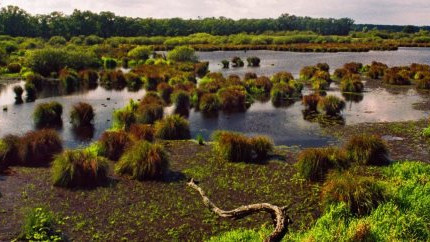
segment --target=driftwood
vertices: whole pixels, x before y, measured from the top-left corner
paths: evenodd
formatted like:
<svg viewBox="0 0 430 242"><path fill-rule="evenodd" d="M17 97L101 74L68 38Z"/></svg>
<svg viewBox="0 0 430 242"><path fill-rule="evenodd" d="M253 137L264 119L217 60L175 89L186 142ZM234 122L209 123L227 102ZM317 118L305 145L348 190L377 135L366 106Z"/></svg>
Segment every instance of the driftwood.
<svg viewBox="0 0 430 242"><path fill-rule="evenodd" d="M284 237L288 230L288 226L291 222L291 220L286 213L287 207L279 207L268 203L264 203L254 204L242 206L232 210L228 211L223 210L217 207L206 195L202 188L199 187L193 179L192 179L186 184L195 190L199 192L203 200L204 205L210 209L219 216L224 218L239 219L255 213L264 212L271 214L274 224L275 228L273 232L263 241L268 242L276 242L280 241Z"/></svg>

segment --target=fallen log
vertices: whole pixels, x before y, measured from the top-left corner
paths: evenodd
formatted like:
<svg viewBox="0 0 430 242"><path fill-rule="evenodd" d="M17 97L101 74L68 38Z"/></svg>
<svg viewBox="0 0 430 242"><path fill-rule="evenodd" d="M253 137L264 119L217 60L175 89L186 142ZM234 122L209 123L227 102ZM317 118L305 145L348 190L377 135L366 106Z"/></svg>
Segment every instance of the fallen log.
<svg viewBox="0 0 430 242"><path fill-rule="evenodd" d="M199 192L203 200L204 205L210 209L219 216L225 218L238 219L243 218L252 214L261 212L265 212L269 213L272 217L275 229L264 241L267 242L276 242L280 241L284 237L288 230L288 225L292 222L290 218L286 215L287 207L280 207L267 203L261 203L241 206L235 209L227 211L221 209L216 206L206 195L202 188L199 187L193 179L192 179L186 184L195 190Z"/></svg>

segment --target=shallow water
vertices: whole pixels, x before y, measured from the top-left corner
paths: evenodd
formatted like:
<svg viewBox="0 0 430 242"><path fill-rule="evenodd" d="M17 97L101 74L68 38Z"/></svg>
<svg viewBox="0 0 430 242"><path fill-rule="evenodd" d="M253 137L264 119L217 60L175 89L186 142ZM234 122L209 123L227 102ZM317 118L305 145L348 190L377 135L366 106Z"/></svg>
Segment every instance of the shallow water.
<svg viewBox="0 0 430 242"><path fill-rule="evenodd" d="M100 86L93 90L87 90L69 94L65 94L53 87L45 89L34 103L14 104L13 85L24 84L17 82L0 87L0 107L7 107L8 111L0 111L0 136L7 134L21 134L33 129L32 111L38 103L54 100L64 105L63 126L59 131L67 147L71 148L86 145L90 142L99 138L102 132L110 127L112 123L112 113L114 109L121 108L128 103L129 99L140 99L146 91L131 92L126 89L120 91L106 90ZM289 106L277 108L269 102L255 102L246 112L230 114L221 113L216 117L208 118L192 109L189 115L190 124L193 137L201 132L207 139L213 131L219 129L225 129L242 132L249 135L262 134L271 136L277 145L297 145L305 147L324 146L336 140L322 134L320 124L304 120L302 111L303 107L299 101ZM210 61L210 71L221 71L225 74L242 74L252 71L260 75L270 75L278 71L286 70L291 72L297 76L303 66L315 64L319 62L327 62L333 70L347 62L356 61L366 64L374 60L386 63L390 65L408 65L415 62L430 64L430 48L402 48L398 51L390 52L347 53L303 53L264 51L207 52L199 53L201 59ZM355 101L348 101L343 114L345 124L352 124L368 122L419 120L429 116L429 112L416 110L411 107L415 103L422 102L430 98L428 93L417 93L412 86L395 89L375 88L366 88L362 97ZM93 132L74 132L69 122L69 113L72 105L80 101L87 102L95 108L96 115ZM218 64L223 59L228 59L239 54L243 59L247 56L258 56L262 59L261 68L232 68L224 71ZM334 84L328 94L343 96Z"/></svg>

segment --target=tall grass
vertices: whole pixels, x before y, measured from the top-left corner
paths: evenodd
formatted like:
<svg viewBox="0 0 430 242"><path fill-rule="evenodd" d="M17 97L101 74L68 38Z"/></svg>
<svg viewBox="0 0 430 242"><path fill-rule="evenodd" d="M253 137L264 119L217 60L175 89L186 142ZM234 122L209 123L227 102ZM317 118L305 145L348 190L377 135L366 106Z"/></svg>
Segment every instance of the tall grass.
<svg viewBox="0 0 430 242"><path fill-rule="evenodd" d="M187 139L191 138L190 130L188 121L182 117L178 115L170 115L155 123L155 136L161 139L170 140L178 140Z"/></svg>
<svg viewBox="0 0 430 242"><path fill-rule="evenodd" d="M379 137L375 135L365 134L361 135L357 135L350 138L345 147L347 153L350 160L355 162L361 165L385 165L391 162L388 156L388 150L385 142Z"/></svg>

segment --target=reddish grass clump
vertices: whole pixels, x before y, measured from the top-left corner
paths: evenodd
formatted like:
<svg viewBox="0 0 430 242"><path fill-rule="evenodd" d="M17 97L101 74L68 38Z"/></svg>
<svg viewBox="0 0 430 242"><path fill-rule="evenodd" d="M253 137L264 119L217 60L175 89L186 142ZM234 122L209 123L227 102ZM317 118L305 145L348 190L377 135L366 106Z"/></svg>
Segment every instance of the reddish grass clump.
<svg viewBox="0 0 430 242"><path fill-rule="evenodd" d="M80 102L74 105L73 106L70 114L70 118L72 123L75 127L87 126L91 125L95 115L93 108L90 104L81 102Z"/></svg>
<svg viewBox="0 0 430 242"><path fill-rule="evenodd" d="M53 101L54 102L39 103L36 107L33 114L33 118L36 126L40 128L41 127L46 127L60 125L62 122L62 118L61 118L63 110L63 108L61 104L57 102Z"/></svg>
<svg viewBox="0 0 430 242"><path fill-rule="evenodd" d="M106 158L97 156L95 153L87 150L67 150L57 156L53 162L52 171L52 178L55 186L66 187L72 188L73 187L93 187L105 184L108 180L108 176L109 164Z"/></svg>
<svg viewBox="0 0 430 242"><path fill-rule="evenodd" d="M276 73L272 76L271 81L274 83L278 83L283 82L287 83L292 80L294 80L294 79L293 75L289 72L279 72L277 73Z"/></svg>
<svg viewBox="0 0 430 242"><path fill-rule="evenodd" d="M130 126L129 132L133 138L134 138L137 140L145 140L151 142L154 140L154 129L151 125L139 124L134 124Z"/></svg>
<svg viewBox="0 0 430 242"><path fill-rule="evenodd" d="M351 73L355 74L359 74L361 70L363 67L362 63L352 62L344 64L343 68L350 72Z"/></svg>
<svg viewBox="0 0 430 242"><path fill-rule="evenodd" d="M336 96L331 95L324 97L320 98L319 102L318 103L317 108L319 112L329 116L335 116L339 115L346 105L344 101Z"/></svg>
<svg viewBox="0 0 430 242"><path fill-rule="evenodd" d="M383 80L384 83L392 85L410 85L411 83L410 78L409 78L407 73L404 72L407 70L403 70L399 68L390 68L385 71L382 81Z"/></svg>
<svg viewBox="0 0 430 242"><path fill-rule="evenodd" d="M169 158L162 145L158 144L152 144L146 141L140 141L134 145L123 155L119 161L115 166L115 172L121 175L125 175L132 179L141 181L146 180L162 180L165 176L168 171L169 163Z"/></svg>
<svg viewBox="0 0 430 242"><path fill-rule="evenodd" d="M316 94L309 94L311 95L307 95L303 96L302 101L303 105L305 106L306 110L311 111L317 112L317 106L320 99L321 98L320 95Z"/></svg>
<svg viewBox="0 0 430 242"><path fill-rule="evenodd" d="M217 95L215 94L210 93L206 93L201 96L199 103L199 110L205 113L216 113L220 109L221 105L220 101Z"/></svg>
<svg viewBox="0 0 430 242"><path fill-rule="evenodd" d="M128 135L125 131L107 131L102 134L102 135L99 140L101 149L101 154L111 160L116 161L120 158L124 151L132 145L132 141Z"/></svg>
<svg viewBox="0 0 430 242"><path fill-rule="evenodd" d="M232 86L224 88L223 88L218 91L217 94L220 100L221 104L223 110L230 111L242 111L246 109L246 90L241 86Z"/></svg>
<svg viewBox="0 0 430 242"><path fill-rule="evenodd" d="M168 140L178 140L189 139L191 136L190 131L189 124L188 120L185 119L179 115L170 115L161 120L160 120L155 123L155 134L157 138Z"/></svg>
<svg viewBox="0 0 430 242"><path fill-rule="evenodd" d="M30 131L20 138L19 153L20 163L26 166L32 166L47 165L52 161L54 156L62 151L62 142L58 134L55 130L47 129L43 129L38 131Z"/></svg>

